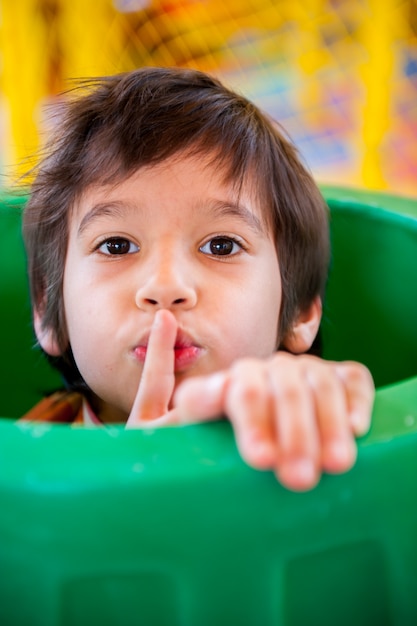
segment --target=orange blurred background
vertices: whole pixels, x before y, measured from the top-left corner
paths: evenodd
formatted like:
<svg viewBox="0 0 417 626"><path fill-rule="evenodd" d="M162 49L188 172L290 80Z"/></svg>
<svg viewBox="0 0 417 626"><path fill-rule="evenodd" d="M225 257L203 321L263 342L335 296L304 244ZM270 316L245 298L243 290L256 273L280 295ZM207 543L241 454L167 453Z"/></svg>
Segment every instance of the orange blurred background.
<svg viewBox="0 0 417 626"><path fill-rule="evenodd" d="M384 190L417 197L417 0L149 0L0 0L0 168L3 186L28 167L28 159L40 147L49 130L48 111L73 78L113 73L144 65L173 65L199 68L213 73L249 97L279 120L292 137L319 182Z"/></svg>

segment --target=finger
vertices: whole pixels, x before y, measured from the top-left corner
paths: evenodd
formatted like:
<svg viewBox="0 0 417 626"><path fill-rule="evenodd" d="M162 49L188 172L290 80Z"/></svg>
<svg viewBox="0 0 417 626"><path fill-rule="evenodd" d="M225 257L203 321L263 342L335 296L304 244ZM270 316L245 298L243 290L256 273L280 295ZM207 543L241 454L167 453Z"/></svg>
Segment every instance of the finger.
<svg viewBox="0 0 417 626"><path fill-rule="evenodd" d="M349 421L345 390L335 368L327 362L315 359L314 367L310 367L307 374L307 382L312 391L314 400L315 414L318 426L321 445L321 469L331 473L338 473L346 471L351 468L356 459L356 447Z"/></svg>
<svg viewBox="0 0 417 626"><path fill-rule="evenodd" d="M272 468L276 462L277 452L276 439L272 415L270 390L264 364L249 358L238 362L232 369L225 399L225 408L227 416L233 425L237 445L242 458L250 465L258 469Z"/></svg>
<svg viewBox="0 0 417 626"><path fill-rule="evenodd" d="M336 364L336 370L345 387L346 400L350 426L356 436L362 436L369 430L370 426L375 391L373 379L368 369L360 363L348 362Z"/></svg>
<svg viewBox="0 0 417 626"><path fill-rule="evenodd" d="M149 337L145 362L137 394L126 427L138 426L142 421L153 420L167 413L175 384L175 344L178 326L175 318L168 310L161 310L156 313Z"/></svg>
<svg viewBox="0 0 417 626"><path fill-rule="evenodd" d="M203 421L217 418L225 414L224 401L225 390L228 384L229 372L218 372L211 375L194 377L186 380L178 387L174 395L173 404L179 416L179 421L184 424L199 421Z"/></svg>
<svg viewBox="0 0 417 626"><path fill-rule="evenodd" d="M159 417L149 420L143 420L139 422L134 426L130 426L130 428L138 427L142 430L151 430L156 429L161 427L172 426L180 424L180 417L176 409L171 409Z"/></svg>
<svg viewBox="0 0 417 626"><path fill-rule="evenodd" d="M276 473L280 481L289 489L300 491L310 489L316 485L319 479L319 437L315 418L313 398L305 379L303 370L297 360L301 358L288 355L279 355L274 360L273 365L270 369L270 382L273 392L274 416L279 447L279 455L276 469Z"/></svg>

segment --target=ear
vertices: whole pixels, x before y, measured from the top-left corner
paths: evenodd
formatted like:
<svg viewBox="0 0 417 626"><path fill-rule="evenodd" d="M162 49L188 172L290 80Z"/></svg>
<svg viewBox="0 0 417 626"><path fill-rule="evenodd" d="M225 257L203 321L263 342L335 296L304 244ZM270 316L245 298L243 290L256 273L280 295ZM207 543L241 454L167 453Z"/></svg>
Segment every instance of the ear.
<svg viewBox="0 0 417 626"><path fill-rule="evenodd" d="M311 346L318 332L322 314L322 303L321 299L318 295L310 305L307 310L301 312L296 319L292 327L287 334L282 343L283 347L293 354L299 354L307 352Z"/></svg>
<svg viewBox="0 0 417 626"><path fill-rule="evenodd" d="M55 333L50 329L44 327L42 322L43 322L42 316L36 308L34 314L34 328L37 339L40 345L45 352L51 356L60 356L62 352L59 347L55 337Z"/></svg>

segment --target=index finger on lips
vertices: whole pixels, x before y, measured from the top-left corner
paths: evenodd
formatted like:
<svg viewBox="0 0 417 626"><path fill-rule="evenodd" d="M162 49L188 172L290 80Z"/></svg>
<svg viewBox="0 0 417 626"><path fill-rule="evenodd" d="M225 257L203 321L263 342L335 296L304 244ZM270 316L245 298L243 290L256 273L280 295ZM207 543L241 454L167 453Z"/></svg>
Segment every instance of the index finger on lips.
<svg viewBox="0 0 417 626"><path fill-rule="evenodd" d="M159 310L156 314L151 328L143 370L138 390L128 422L127 427L138 425L142 421L153 420L162 416L167 412L175 384L175 346L178 324L173 314L166 310Z"/></svg>

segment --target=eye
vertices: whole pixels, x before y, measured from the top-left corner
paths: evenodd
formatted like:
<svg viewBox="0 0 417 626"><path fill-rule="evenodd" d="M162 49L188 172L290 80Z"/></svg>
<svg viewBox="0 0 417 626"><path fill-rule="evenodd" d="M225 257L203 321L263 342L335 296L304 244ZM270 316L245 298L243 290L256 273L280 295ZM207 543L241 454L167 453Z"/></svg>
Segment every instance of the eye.
<svg viewBox="0 0 417 626"><path fill-rule="evenodd" d="M203 253L208 255L223 256L232 256L236 254L242 250L243 246L233 238L224 236L216 236L211 239L198 249Z"/></svg>
<svg viewBox="0 0 417 626"><path fill-rule="evenodd" d="M139 246L135 244L127 239L119 237L111 237L102 242L98 248L101 253L107 255L122 255L131 254L139 251Z"/></svg>

